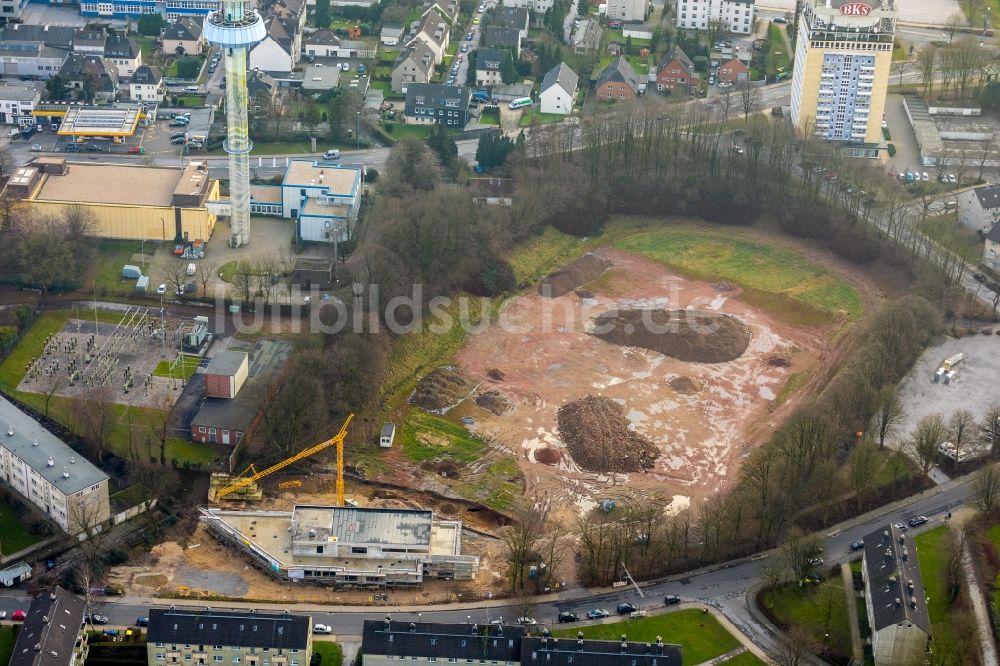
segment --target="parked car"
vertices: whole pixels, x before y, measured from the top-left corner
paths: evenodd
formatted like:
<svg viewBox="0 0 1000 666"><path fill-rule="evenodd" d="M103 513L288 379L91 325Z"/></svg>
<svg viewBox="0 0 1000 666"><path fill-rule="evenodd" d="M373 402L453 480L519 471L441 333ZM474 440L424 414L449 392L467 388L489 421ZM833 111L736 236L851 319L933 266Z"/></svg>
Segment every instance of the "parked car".
<svg viewBox="0 0 1000 666"><path fill-rule="evenodd" d="M364 75L366 71L364 64L358 64L356 70L359 75Z"/></svg>
<svg viewBox="0 0 1000 666"><path fill-rule="evenodd" d="M681 600L679 596L675 595L666 595L664 598L664 604L669 606L670 605L674 605L679 604Z"/></svg>
<svg viewBox="0 0 1000 666"><path fill-rule="evenodd" d="M161 283L157 288L156 290L156 294L161 296L165 294L167 290L167 286L165 283Z"/></svg>
<svg viewBox="0 0 1000 666"><path fill-rule="evenodd" d="M318 623L313 625L313 634L332 634L332 626Z"/></svg>
<svg viewBox="0 0 1000 666"><path fill-rule="evenodd" d="M91 624L98 625L104 625L109 623L109 618L106 616L98 614L92 614L88 616L88 620Z"/></svg>
<svg viewBox="0 0 1000 666"><path fill-rule="evenodd" d="M850 550L856 552L861 550L865 547L863 541L858 540L850 544Z"/></svg>
<svg viewBox="0 0 1000 666"><path fill-rule="evenodd" d="M569 612L559 612L558 619L558 623L569 623L578 621L579 617L575 613Z"/></svg>
<svg viewBox="0 0 1000 666"><path fill-rule="evenodd" d="M26 611L18 609L12 612L11 619L15 621L21 622L25 620L26 616Z"/></svg>
<svg viewBox="0 0 1000 666"><path fill-rule="evenodd" d="M93 143L89 143L85 145L88 152L101 152L102 148L98 145Z"/></svg>
<svg viewBox="0 0 1000 666"><path fill-rule="evenodd" d="M138 627L147 627L149 623L149 619L148 616L141 616L136 619L135 625Z"/></svg>
<svg viewBox="0 0 1000 666"><path fill-rule="evenodd" d="M788 23L787 19L786 19L782 17L776 17L772 19L772 22L778 24L784 24Z"/></svg>
<svg viewBox="0 0 1000 666"><path fill-rule="evenodd" d="M466 33L465 37L465 41L472 41L473 37L473 33L469 32L470 33Z"/></svg>
<svg viewBox="0 0 1000 666"><path fill-rule="evenodd" d="M477 16L473 18L473 24L478 25L480 24L480 18L481 17Z"/></svg>
<svg viewBox="0 0 1000 666"><path fill-rule="evenodd" d="M462 44L460 48L460 53L464 53L463 54L468 52L469 48L467 44Z"/></svg>
<svg viewBox="0 0 1000 666"><path fill-rule="evenodd" d="M0 619L5 619L7 616L7 612L5 611L0 610Z"/></svg>
<svg viewBox="0 0 1000 666"><path fill-rule="evenodd" d="M901 531L906 531L908 528L908 526L900 521L893 526L897 529Z"/></svg>
<svg viewBox="0 0 1000 666"><path fill-rule="evenodd" d="M987 279L985 275L981 273L974 273L973 275L973 279L981 283L985 283Z"/></svg>
<svg viewBox="0 0 1000 666"><path fill-rule="evenodd" d="M345 63L341 63L341 70L347 72L345 71L349 71L351 65L347 62L343 62Z"/></svg>
<svg viewBox="0 0 1000 666"><path fill-rule="evenodd" d="M824 558L819 557L815 557L809 560L809 565L813 567L821 567L825 562Z"/></svg>
<svg viewBox="0 0 1000 666"><path fill-rule="evenodd" d="M170 122L168 126L171 127L186 127L188 123L187 119L179 118Z"/></svg>
<svg viewBox="0 0 1000 666"><path fill-rule="evenodd" d="M42 148L41 144L32 144L31 149L31 151L35 152L39 152L43 149Z"/></svg>
<svg viewBox="0 0 1000 666"><path fill-rule="evenodd" d="M171 144L178 145L186 144L187 140L185 137L182 136L174 139L171 139Z"/></svg>
<svg viewBox="0 0 1000 666"><path fill-rule="evenodd" d="M616 610L619 615L624 615L632 613L636 610L635 606L629 603L622 603L617 606Z"/></svg>
<svg viewBox="0 0 1000 666"><path fill-rule="evenodd" d="M908 522L910 527L916 527L925 524L930 520L926 516L920 515L911 518Z"/></svg>
<svg viewBox="0 0 1000 666"><path fill-rule="evenodd" d="M588 619L600 619L605 618L610 616L609 610L601 609L593 609L587 613Z"/></svg>
<svg viewBox="0 0 1000 666"><path fill-rule="evenodd" d="M133 154L144 154L144 148L140 146L130 146L128 149L128 153Z"/></svg>
<svg viewBox="0 0 1000 666"><path fill-rule="evenodd" d="M64 147L65 152L72 152L77 153L81 152L80 146L75 143L70 143Z"/></svg>
<svg viewBox="0 0 1000 666"><path fill-rule="evenodd" d="M524 616L526 617L521 617L517 618L516 623L523 626L533 626L537 625L537 620L531 617Z"/></svg>
<svg viewBox="0 0 1000 666"><path fill-rule="evenodd" d="M447 85L454 85L456 82L456 77L454 76L450 76L447 81Z"/></svg>
<svg viewBox="0 0 1000 666"><path fill-rule="evenodd" d="M183 132L176 132L172 134L168 137L172 140L179 138L185 138L187 133Z"/></svg>
<svg viewBox="0 0 1000 666"><path fill-rule="evenodd" d="M953 174L949 173L948 176L948 182L952 184L956 184L959 182L958 181L957 177Z"/></svg>

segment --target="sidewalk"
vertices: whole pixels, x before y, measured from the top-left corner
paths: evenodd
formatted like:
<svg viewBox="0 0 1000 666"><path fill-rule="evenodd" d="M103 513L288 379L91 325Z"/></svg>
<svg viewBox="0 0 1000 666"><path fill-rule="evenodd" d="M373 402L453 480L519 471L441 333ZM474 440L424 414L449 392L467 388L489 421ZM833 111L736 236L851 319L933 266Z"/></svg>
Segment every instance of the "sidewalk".
<svg viewBox="0 0 1000 666"><path fill-rule="evenodd" d="M976 621L978 631L983 664L997 664L997 650L992 631L992 627L983 591L980 586L973 567L971 554L967 540L963 545L963 550L961 560L962 574L968 587L969 595ZM963 523L962 517L956 516L956 520L949 522L949 528L955 533Z"/></svg>
<svg viewBox="0 0 1000 666"><path fill-rule="evenodd" d="M863 646L861 640L856 600L858 595L854 592L853 577L849 563L842 563L840 568L843 581L845 588L845 593L847 600L847 608L851 633L852 653L852 657L860 663L864 659Z"/></svg>

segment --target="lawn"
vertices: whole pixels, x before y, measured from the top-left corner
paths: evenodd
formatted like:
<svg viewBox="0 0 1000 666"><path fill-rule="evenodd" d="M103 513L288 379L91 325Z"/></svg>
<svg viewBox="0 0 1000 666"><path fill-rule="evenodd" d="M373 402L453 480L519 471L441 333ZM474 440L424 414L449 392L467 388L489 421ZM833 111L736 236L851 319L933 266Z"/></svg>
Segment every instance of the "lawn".
<svg viewBox="0 0 1000 666"><path fill-rule="evenodd" d="M862 311L861 297L848 283L813 264L797 253L786 249L761 244L726 234L704 229L660 228L640 231L617 239L614 243L619 248L636 252L661 262L694 279L732 281L744 289L741 299L794 323L807 324L828 321L842 312L855 319Z"/></svg>
<svg viewBox="0 0 1000 666"><path fill-rule="evenodd" d="M321 663L317 666L341 666L343 657L342 649L338 643L332 641L320 640L314 640L313 645L313 654L321 655Z"/></svg>
<svg viewBox="0 0 1000 666"><path fill-rule="evenodd" d="M392 130L386 132L389 136L397 140L401 140L409 138L425 139L429 134L432 127L430 124L402 124L396 123L392 125Z"/></svg>
<svg viewBox="0 0 1000 666"><path fill-rule="evenodd" d="M807 586L800 588L797 584L791 583L767 590L761 596L761 603L784 625L788 627L798 626L803 628L822 646L826 634L829 634L829 646L842 654L851 654L851 636L846 594L840 577L838 576L819 586Z"/></svg>
<svg viewBox="0 0 1000 666"><path fill-rule="evenodd" d="M564 121L567 116L562 114L543 113L536 111L534 107L525 108L519 121L519 127L529 127L535 119L541 124L555 123Z"/></svg>
<svg viewBox="0 0 1000 666"><path fill-rule="evenodd" d="M8 505L0 505L0 554L9 555L41 541L44 537L29 533L28 528ZM0 654L3 650L2 636L0 637Z"/></svg>
<svg viewBox="0 0 1000 666"><path fill-rule="evenodd" d="M194 374L200 362L200 357L182 354L180 364L177 364L176 359L160 361L154 369L153 374L160 377L177 377L182 378L186 381Z"/></svg>
<svg viewBox="0 0 1000 666"><path fill-rule="evenodd" d="M424 412L419 409L414 408L409 410L399 438L404 452L410 460L417 463L441 457L448 457L458 462L467 464L482 458L487 448L484 442L473 435L463 427L441 417Z"/></svg>
<svg viewBox="0 0 1000 666"><path fill-rule="evenodd" d="M649 73L649 63L648 58L642 58L635 56L627 55L626 59L637 73L645 75Z"/></svg>
<svg viewBox="0 0 1000 666"><path fill-rule="evenodd" d="M89 273L84 281L85 287L97 288L101 294L131 295L135 290L135 280L122 280L121 275L122 267L126 264L132 264L132 254L139 254L144 245L137 241L124 241L104 240L99 243L97 251L91 264ZM144 250L148 261L156 247L153 243L145 243ZM145 270L140 261L136 265Z"/></svg>
<svg viewBox="0 0 1000 666"><path fill-rule="evenodd" d="M575 637L578 631L582 632L585 638L618 641L623 633L631 641L652 643L661 635L665 642L679 644L682 648L684 666L700 664L739 647L740 643L712 615L706 614L700 609L685 609L674 612L622 622L578 627L553 631L555 637Z"/></svg>
<svg viewBox="0 0 1000 666"><path fill-rule="evenodd" d="M8 664L12 655L17 630L15 626L10 625L0 626L0 664Z"/></svg>
<svg viewBox="0 0 1000 666"><path fill-rule="evenodd" d="M500 125L500 116L498 111L494 111L486 111L481 114L479 120L481 124L487 124Z"/></svg>
<svg viewBox="0 0 1000 666"><path fill-rule="evenodd" d="M941 645L936 651L947 653L947 647L954 639L951 630L950 618L951 610L948 598L947 582L944 573L946 566L944 540L948 526L943 525L917 535L914 539L916 546L918 563L927 598L928 611L932 627L933 641Z"/></svg>
<svg viewBox="0 0 1000 666"><path fill-rule="evenodd" d="M181 95L174 98L177 106L184 107L200 107L205 105L205 97L196 95Z"/></svg>
<svg viewBox="0 0 1000 666"><path fill-rule="evenodd" d="M782 33L783 29L782 25L772 23L769 30L770 50L768 56L767 71L768 77L773 77L779 68L786 74L790 72L790 57L786 48Z"/></svg>

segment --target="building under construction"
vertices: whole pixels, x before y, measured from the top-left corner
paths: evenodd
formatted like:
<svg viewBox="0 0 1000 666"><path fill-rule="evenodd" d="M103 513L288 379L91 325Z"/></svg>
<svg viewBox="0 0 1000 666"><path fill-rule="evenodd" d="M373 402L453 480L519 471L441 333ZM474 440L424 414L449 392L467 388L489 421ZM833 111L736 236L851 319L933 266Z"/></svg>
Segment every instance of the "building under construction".
<svg viewBox="0 0 1000 666"><path fill-rule="evenodd" d="M435 520L431 510L300 505L290 511L235 511L204 507L201 519L220 541L245 553L255 565L278 579L319 583L341 589L378 589L420 587L426 577L448 580L473 580L479 571L479 557L461 554L462 521Z"/></svg>

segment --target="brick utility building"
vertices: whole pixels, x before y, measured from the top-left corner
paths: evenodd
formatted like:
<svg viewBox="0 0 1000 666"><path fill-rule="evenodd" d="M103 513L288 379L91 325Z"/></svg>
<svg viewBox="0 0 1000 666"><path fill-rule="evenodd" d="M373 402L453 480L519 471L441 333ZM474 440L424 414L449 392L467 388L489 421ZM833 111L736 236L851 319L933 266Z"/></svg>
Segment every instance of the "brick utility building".
<svg viewBox="0 0 1000 666"><path fill-rule="evenodd" d="M312 625L311 616L250 610L216 610L209 608L172 607L168 609L155 608L150 611L146 642L148 666L165 666L176 664L187 666L211 666L241 664L248 666L309 666L312 650Z"/></svg>
<svg viewBox="0 0 1000 666"><path fill-rule="evenodd" d="M880 666L908 666L925 662L931 633L925 591L917 561L916 544L894 526L888 525L863 537L863 570L866 610L871 631L874 662Z"/></svg>
<svg viewBox="0 0 1000 666"><path fill-rule="evenodd" d="M4 398L0 398L0 479L70 534L76 534L103 524L110 519L109 477L30 417Z"/></svg>
<svg viewBox="0 0 1000 666"><path fill-rule="evenodd" d="M32 601L17 637L8 666L82 666L88 655L88 638L84 628L84 619L86 604L84 600L59 587L55 587L39 596Z"/></svg>
<svg viewBox="0 0 1000 666"><path fill-rule="evenodd" d="M216 354L211 360L206 369L205 378L206 388L205 393L206 397L234 399L248 376L248 355L244 352L236 352L224 351Z"/></svg>
<svg viewBox="0 0 1000 666"><path fill-rule="evenodd" d="M538 637L527 636L523 626L498 624L480 625L473 623L437 623L394 621L387 615L384 620L368 620L364 623L361 652L363 666L393 666L393 662L402 661L420 666L427 666L438 661L501 664L508 666L682 666L682 652L679 645L665 644L659 637L654 643L629 642L624 634L620 641L582 639L553 638L547 629Z"/></svg>

